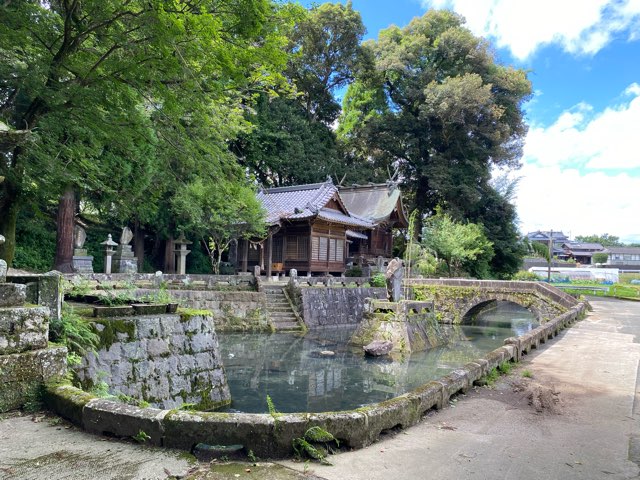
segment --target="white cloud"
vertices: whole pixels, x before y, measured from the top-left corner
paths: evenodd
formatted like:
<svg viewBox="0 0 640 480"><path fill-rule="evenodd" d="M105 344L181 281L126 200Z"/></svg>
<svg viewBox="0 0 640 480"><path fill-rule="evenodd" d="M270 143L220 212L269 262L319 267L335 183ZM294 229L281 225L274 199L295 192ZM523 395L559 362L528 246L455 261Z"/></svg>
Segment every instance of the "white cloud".
<svg viewBox="0 0 640 480"><path fill-rule="evenodd" d="M634 83L625 90L626 100L619 105L607 108L601 112L594 112L590 105L582 103L562 113L554 123L548 127L531 127L527 136L524 152L524 161L545 166L580 167L590 169L629 169L640 168L640 145L638 129L640 122L640 84Z"/></svg>
<svg viewBox="0 0 640 480"><path fill-rule="evenodd" d="M580 104L562 113L552 125L546 128L532 127L527 135L523 158L524 168L516 173L522 177L518 189L517 205L523 231L556 229L572 235L608 233L619 236L627 241L637 241L640 237L640 225L638 207L640 203L640 138L637 127L640 123L640 84L634 83L625 90L625 102L597 113L588 104Z"/></svg>
<svg viewBox="0 0 640 480"><path fill-rule="evenodd" d="M538 0L534 1L520 0L422 0L424 8L449 8L464 16L467 20L468 27L476 34L493 38L498 46L510 49L514 57L524 60L537 50L542 45L556 43L568 52L576 54L595 54L612 40L615 35L624 32L628 40L637 39L640 22L640 0Z"/></svg>

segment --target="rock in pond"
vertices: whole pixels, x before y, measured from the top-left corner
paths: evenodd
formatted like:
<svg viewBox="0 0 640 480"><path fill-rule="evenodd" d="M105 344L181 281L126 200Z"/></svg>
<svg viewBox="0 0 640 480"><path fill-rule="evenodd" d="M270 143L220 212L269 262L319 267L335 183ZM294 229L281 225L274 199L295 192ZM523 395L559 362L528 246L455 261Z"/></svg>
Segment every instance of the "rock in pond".
<svg viewBox="0 0 640 480"><path fill-rule="evenodd" d="M390 341L386 341L376 340L363 347L365 354L371 356L381 356L386 355L390 353L393 347L393 343Z"/></svg>

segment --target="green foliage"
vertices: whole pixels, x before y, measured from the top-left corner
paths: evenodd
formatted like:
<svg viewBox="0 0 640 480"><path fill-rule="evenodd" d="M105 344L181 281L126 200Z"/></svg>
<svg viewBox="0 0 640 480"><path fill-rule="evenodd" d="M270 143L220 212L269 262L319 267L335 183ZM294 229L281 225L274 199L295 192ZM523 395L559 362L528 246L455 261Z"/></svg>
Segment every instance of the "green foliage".
<svg viewBox="0 0 640 480"><path fill-rule="evenodd" d="M73 308L66 303L63 303L61 317L61 319L51 318L49 326L49 339L50 341L64 344L70 352L83 356L90 350L95 350L99 344L99 337L93 330L89 322L75 313Z"/></svg>
<svg viewBox="0 0 640 480"><path fill-rule="evenodd" d="M597 264L597 263L601 263L602 264L607 263L608 259L608 253L598 252L592 255L592 263Z"/></svg>
<svg viewBox="0 0 640 480"><path fill-rule="evenodd" d="M361 277L362 275L362 268L358 266L353 266L345 271L344 275L346 276L344 277Z"/></svg>
<svg viewBox="0 0 640 480"><path fill-rule="evenodd" d="M198 178L177 193L173 200L173 207L181 228L195 233L200 236L210 258L212 269L215 274L219 272L222 255L233 239L247 238L265 235L266 227L264 220L264 212L256 197L254 190L247 185L240 183L226 182L218 180Z"/></svg>
<svg viewBox="0 0 640 480"><path fill-rule="evenodd" d="M505 361L500 364L498 368L501 374L508 375L511 371L513 367L513 363L509 362L510 361Z"/></svg>
<svg viewBox="0 0 640 480"><path fill-rule="evenodd" d="M471 223L457 223L448 215L438 210L437 214L427 219L423 233L423 243L426 248L436 253L437 257L446 264L449 276L459 275L463 270L484 273L487 264L493 255L492 244L487 239L481 226Z"/></svg>
<svg viewBox="0 0 640 480"><path fill-rule="evenodd" d="M139 430L139 431L136 435L132 436L133 440L137 441L139 443L144 443L152 438L142 430Z"/></svg>
<svg viewBox="0 0 640 480"><path fill-rule="evenodd" d="M579 235L575 237L575 242L590 243L598 243L605 247L619 247L624 245L620 240L618 236L610 235L606 233L605 234L599 235L594 234L592 235Z"/></svg>
<svg viewBox="0 0 640 480"><path fill-rule="evenodd" d="M512 279L518 281L535 281L539 280L538 276L535 273L527 271L518 271L517 273L513 275Z"/></svg>
<svg viewBox="0 0 640 480"><path fill-rule="evenodd" d="M291 21L291 7L277 5L268 0L194 0L174 8L162 2L98 0L78 2L5 2L1 6L0 50L4 56L0 64L2 119L14 128L32 130L29 141L17 146L3 144L0 154L0 231L8 238L0 253L12 264L17 212L34 199L47 203L69 188L79 194L85 207L118 221L137 220L171 233L170 199L183 183L208 171L226 181L237 182L243 175L229 175L227 168L236 164L227 143L249 127L244 117L245 107L251 106L255 94L287 84L281 73L286 63L284 33Z"/></svg>
<svg viewBox="0 0 640 480"><path fill-rule="evenodd" d="M526 369L522 371L521 375L525 378L532 378L533 376L532 372L530 370Z"/></svg>
<svg viewBox="0 0 640 480"><path fill-rule="evenodd" d="M488 43L472 34L464 25L463 18L451 12L431 10L402 29L394 25L380 32L377 40L365 42L374 60L374 70L364 71L346 93L342 117L341 137L364 165L371 165L379 171L396 164L401 159L400 168L409 199L424 216L431 213L442 204L454 219L480 222L482 214L477 205L491 194L491 167L517 167L526 131L522 105L531 93L531 85L525 71L498 64ZM511 243L512 231L488 233L493 243L500 238Z"/></svg>
<svg viewBox="0 0 640 480"><path fill-rule="evenodd" d="M373 287L386 287L386 281L385 274L383 273L375 273L370 279L369 284Z"/></svg>
<svg viewBox="0 0 640 480"><path fill-rule="evenodd" d="M24 212L19 216L16 233L16 243L15 256L13 262L13 268L22 269L39 272L44 272L48 271L52 268L55 254L55 246L56 242L55 229L55 224L46 214L40 213L30 213Z"/></svg>
<svg viewBox="0 0 640 480"><path fill-rule="evenodd" d="M303 437L295 438L292 443L296 456L301 459L308 457L312 459L317 460L326 465L332 465L326 458L328 453L333 453L333 449L332 444L339 448L339 441L330 433L318 426L315 426L308 429L305 433Z"/></svg>

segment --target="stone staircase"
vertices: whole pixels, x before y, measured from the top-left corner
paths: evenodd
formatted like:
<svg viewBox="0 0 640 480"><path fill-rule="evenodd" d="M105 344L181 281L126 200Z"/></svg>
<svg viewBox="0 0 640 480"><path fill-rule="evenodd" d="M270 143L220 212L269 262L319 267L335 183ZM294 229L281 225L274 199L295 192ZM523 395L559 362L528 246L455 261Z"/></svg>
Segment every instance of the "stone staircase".
<svg viewBox="0 0 640 480"><path fill-rule="evenodd" d="M266 285L263 287L267 298L267 309L268 315L276 331L298 331L303 330L303 326L299 323L296 315L293 310L291 305L284 292L284 287L279 285Z"/></svg>

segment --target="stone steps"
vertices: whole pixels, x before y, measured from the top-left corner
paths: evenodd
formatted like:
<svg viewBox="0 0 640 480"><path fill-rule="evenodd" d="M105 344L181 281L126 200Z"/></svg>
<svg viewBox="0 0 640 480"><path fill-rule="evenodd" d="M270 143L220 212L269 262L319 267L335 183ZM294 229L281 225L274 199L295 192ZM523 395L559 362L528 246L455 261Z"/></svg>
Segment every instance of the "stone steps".
<svg viewBox="0 0 640 480"><path fill-rule="evenodd" d="M264 291L267 297L267 311L270 319L276 331L297 331L302 330L302 326L298 323L297 318L281 286L265 287Z"/></svg>

